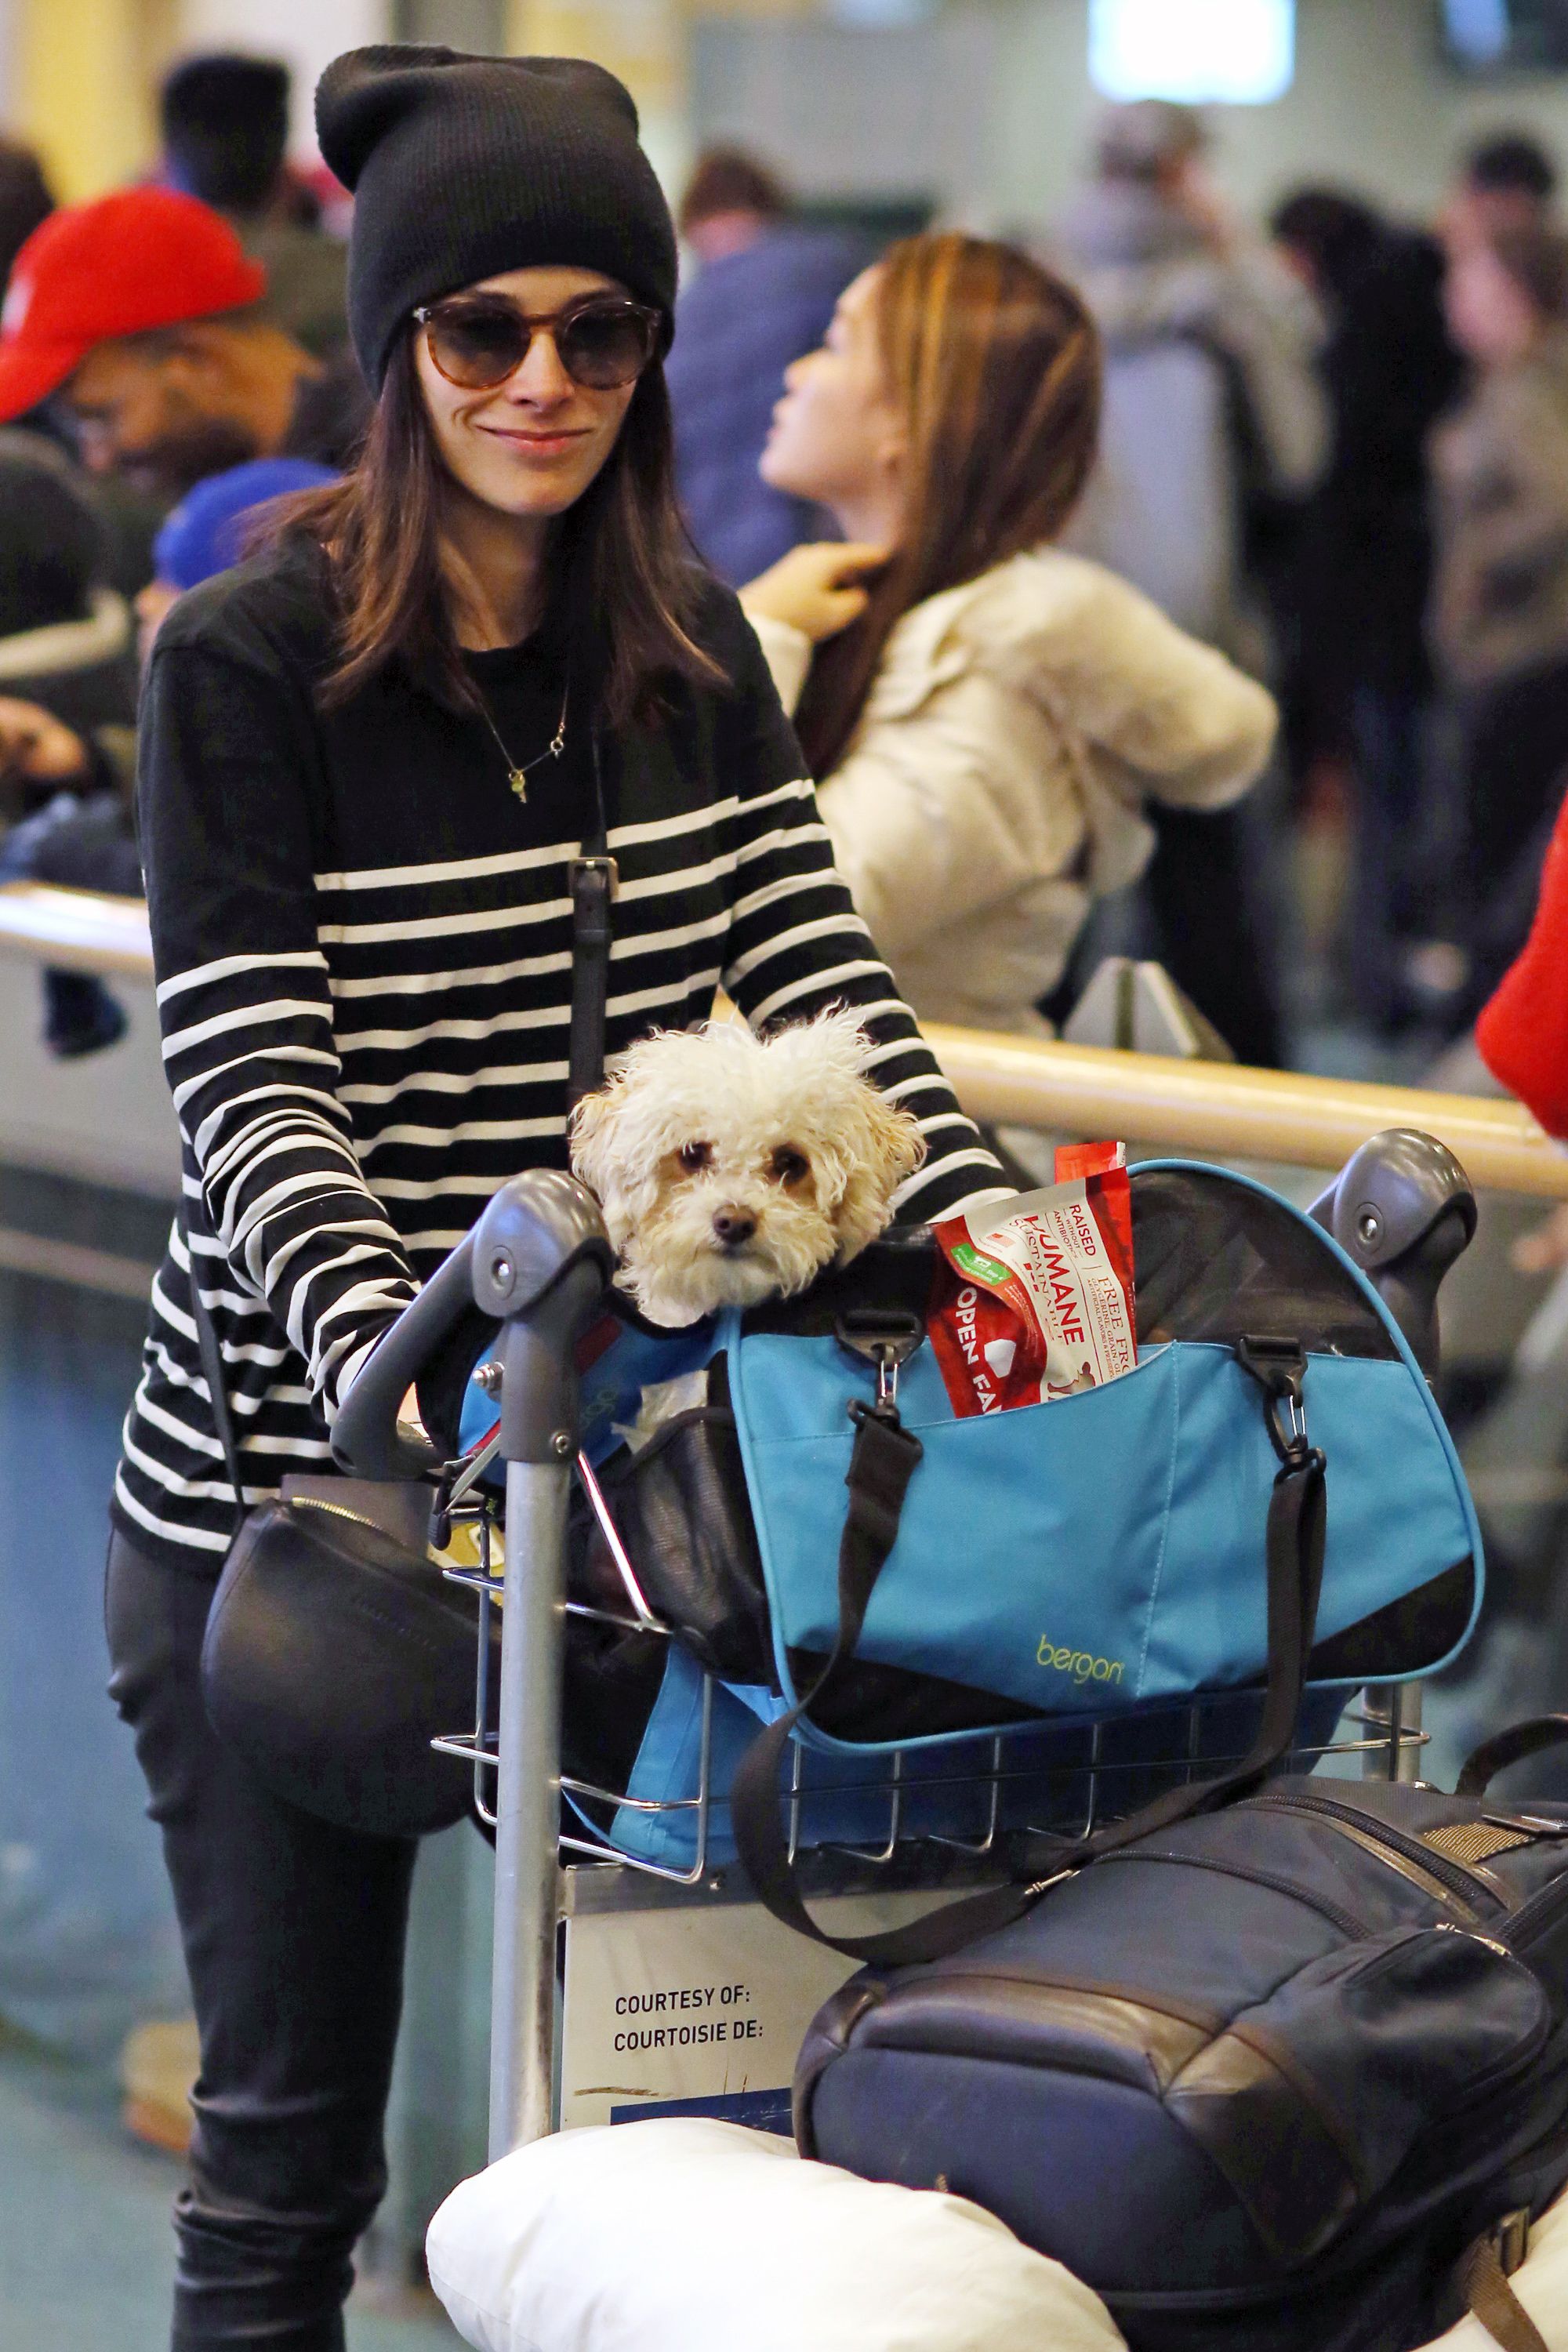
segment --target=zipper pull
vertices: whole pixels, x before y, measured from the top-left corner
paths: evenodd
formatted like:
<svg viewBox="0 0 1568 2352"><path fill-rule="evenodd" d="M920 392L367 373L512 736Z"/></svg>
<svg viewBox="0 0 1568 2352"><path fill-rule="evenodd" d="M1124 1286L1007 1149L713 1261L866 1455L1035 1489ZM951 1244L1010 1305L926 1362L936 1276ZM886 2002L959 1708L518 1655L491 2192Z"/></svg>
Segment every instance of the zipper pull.
<svg viewBox="0 0 1568 2352"><path fill-rule="evenodd" d="M1024 1890L1025 1895L1031 1902L1038 1898L1050 1888L1078 1875L1084 1864L1071 1864L1039 1881L1029 1884Z"/></svg>
<svg viewBox="0 0 1568 2352"><path fill-rule="evenodd" d="M1510 1947L1500 1941L1476 1930L1449 1921L1440 1921L1433 1924L1433 1932L1459 1936L1481 1944L1496 1956L1510 1960L1516 1958Z"/></svg>

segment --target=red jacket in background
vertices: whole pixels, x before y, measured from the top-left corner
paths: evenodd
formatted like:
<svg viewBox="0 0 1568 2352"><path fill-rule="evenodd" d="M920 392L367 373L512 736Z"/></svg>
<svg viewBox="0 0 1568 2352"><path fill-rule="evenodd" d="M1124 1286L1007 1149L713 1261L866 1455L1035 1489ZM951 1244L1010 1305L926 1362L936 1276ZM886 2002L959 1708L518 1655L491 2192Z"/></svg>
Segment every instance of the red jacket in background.
<svg viewBox="0 0 1568 2352"><path fill-rule="evenodd" d="M1551 1135L1568 1139L1568 803L1557 819L1543 870L1540 898L1528 942L1480 1015L1476 1033L1480 1055L1499 1080L1523 1101Z"/></svg>

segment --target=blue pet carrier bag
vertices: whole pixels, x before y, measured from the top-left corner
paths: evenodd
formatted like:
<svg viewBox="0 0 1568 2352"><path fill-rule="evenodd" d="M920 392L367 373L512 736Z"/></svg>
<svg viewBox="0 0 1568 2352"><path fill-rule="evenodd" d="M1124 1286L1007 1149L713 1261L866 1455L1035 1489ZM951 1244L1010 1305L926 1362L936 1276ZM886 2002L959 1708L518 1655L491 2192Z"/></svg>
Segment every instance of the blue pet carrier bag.
<svg viewBox="0 0 1568 2352"><path fill-rule="evenodd" d="M710 1861L734 1851L723 1801L743 1754L755 1790L795 1748L795 1845L874 1836L890 1759L899 1757L910 1830L953 1831L954 1788L1003 1746L1010 1807L1038 1821L1038 1780L1069 1773L1093 1728L1099 1759L1122 1761L1131 1801L1149 1794L1151 1769L1172 1761L1168 1710L1197 1695L1232 1695L1208 1733L1211 1758L1255 1738L1269 1655L1268 1527L1293 1510L1307 1565L1302 1742L1328 1736L1350 1688L1429 1674L1460 1647L1480 1606L1481 1546L1473 1505L1431 1389L1394 1316L1343 1249L1310 1217L1250 1178L1195 1163L1161 1160L1131 1171L1140 1362L1115 1381L1038 1406L957 1417L924 1333L936 1247L928 1233L893 1234L798 1297L661 1334L629 1318L584 1374L588 1452L618 1538L672 1641L648 1645L612 1709L628 1804L595 1821L625 1853L677 1865L691 1854L706 1675L719 1683L708 1718ZM621 1436L648 1383L697 1375L701 1391L634 1454ZM603 1601L615 1587L601 1533L584 1511L574 1592ZM847 1643L841 1574L857 1529L878 1559ZM603 1749L605 1709L584 1696L578 1754ZM569 1662L567 1707L595 1681ZM466 1437L494 1407L470 1397Z"/></svg>

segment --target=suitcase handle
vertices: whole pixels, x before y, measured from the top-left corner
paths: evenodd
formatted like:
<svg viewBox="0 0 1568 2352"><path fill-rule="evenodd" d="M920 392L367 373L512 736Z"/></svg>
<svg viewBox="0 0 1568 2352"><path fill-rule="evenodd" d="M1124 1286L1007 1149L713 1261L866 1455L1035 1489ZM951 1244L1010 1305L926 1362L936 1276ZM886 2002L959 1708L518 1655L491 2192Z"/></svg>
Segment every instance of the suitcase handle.
<svg viewBox="0 0 1568 2352"><path fill-rule="evenodd" d="M1479 1797L1485 1793L1493 1779L1509 1766L1568 1741L1568 1714L1560 1713L1521 1721L1478 1745L1463 1765L1456 1787L1457 1796Z"/></svg>

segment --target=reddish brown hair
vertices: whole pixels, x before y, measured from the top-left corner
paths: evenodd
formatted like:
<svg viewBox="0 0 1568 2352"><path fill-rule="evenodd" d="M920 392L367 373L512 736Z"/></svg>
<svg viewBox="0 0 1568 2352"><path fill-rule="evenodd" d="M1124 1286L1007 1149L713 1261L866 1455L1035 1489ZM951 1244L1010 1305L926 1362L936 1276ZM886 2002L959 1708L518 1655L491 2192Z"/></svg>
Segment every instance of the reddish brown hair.
<svg viewBox="0 0 1568 2352"><path fill-rule="evenodd" d="M419 388L410 338L395 347L357 467L340 483L278 502L261 524L263 541L303 531L326 552L337 602L338 664L321 688L323 705L334 708L395 661L446 702L463 708L477 701L452 628L439 555L439 519L447 477ZM722 673L691 635L702 579L675 501L670 406L661 365L656 360L640 378L613 452L596 479L561 520L552 552L552 601L571 607L575 641L592 627L598 716L612 727L657 708L661 685L679 675L710 687L723 684Z"/></svg>
<svg viewBox="0 0 1568 2352"><path fill-rule="evenodd" d="M797 711L797 728L813 772L820 780L832 772L852 735L893 627L910 607L1057 535L1079 497L1096 453L1100 404L1100 354L1098 332L1080 298L1068 285L1020 250L955 232L910 237L891 247L877 268L876 314L884 377L901 415L909 446L906 509L898 549L875 583L860 620L817 647Z"/></svg>
<svg viewBox="0 0 1568 2352"><path fill-rule="evenodd" d="M752 212L766 219L784 217L791 210L789 196L778 176L743 149L718 145L704 151L699 157L680 202L677 226L684 236L708 218L733 212Z"/></svg>

